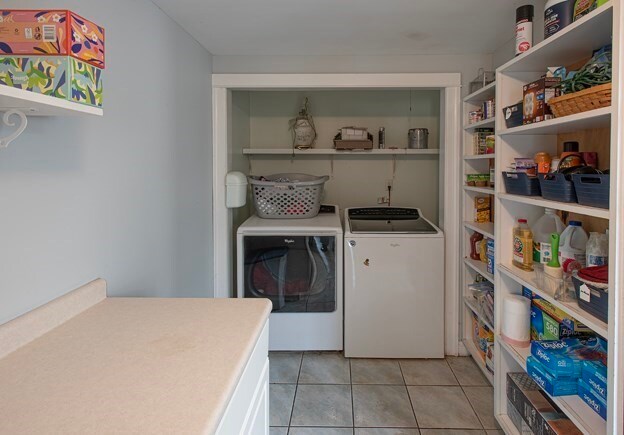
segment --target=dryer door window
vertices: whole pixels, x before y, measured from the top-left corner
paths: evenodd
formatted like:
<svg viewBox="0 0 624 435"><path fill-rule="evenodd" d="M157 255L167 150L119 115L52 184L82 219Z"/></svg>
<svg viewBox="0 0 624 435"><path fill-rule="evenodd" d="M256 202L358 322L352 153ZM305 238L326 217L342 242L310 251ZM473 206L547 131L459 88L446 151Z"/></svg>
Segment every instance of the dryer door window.
<svg viewBox="0 0 624 435"><path fill-rule="evenodd" d="M273 312L332 312L336 310L336 238L332 236L245 236L244 241L244 297L249 298L269 298L273 304Z"/></svg>

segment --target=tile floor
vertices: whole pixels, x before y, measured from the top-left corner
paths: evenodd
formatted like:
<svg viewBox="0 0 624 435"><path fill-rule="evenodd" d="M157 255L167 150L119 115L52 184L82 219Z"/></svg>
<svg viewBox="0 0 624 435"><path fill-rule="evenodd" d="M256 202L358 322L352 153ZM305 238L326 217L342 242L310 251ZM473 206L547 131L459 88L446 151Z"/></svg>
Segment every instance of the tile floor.
<svg viewBox="0 0 624 435"><path fill-rule="evenodd" d="M472 359L467 357L450 357L444 360L407 360L345 359L341 353L329 352L270 352L270 435L489 435L502 434L493 415L493 390Z"/></svg>

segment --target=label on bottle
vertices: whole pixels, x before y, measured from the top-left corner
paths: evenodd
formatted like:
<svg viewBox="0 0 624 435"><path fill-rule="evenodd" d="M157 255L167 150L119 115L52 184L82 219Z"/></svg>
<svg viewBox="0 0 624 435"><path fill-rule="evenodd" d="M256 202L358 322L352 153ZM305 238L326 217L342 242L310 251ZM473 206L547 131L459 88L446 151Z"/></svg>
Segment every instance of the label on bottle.
<svg viewBox="0 0 624 435"><path fill-rule="evenodd" d="M544 35L545 39L556 33L563 28L572 23L572 3L568 1L564 1L550 7L545 10L544 19Z"/></svg>
<svg viewBox="0 0 624 435"><path fill-rule="evenodd" d="M535 263L539 263L546 264L552 260L552 244L548 243L533 242L534 249L533 252L533 259Z"/></svg>
<svg viewBox="0 0 624 435"><path fill-rule="evenodd" d="M513 241L513 260L519 263L524 264L530 264L530 260L527 255L527 245L528 240L522 237L514 236ZM530 242L528 244L532 246Z"/></svg>
<svg viewBox="0 0 624 435"><path fill-rule="evenodd" d="M588 255L587 256L587 267L596 266L600 266L607 265L608 263L608 257L606 256L602 256L590 254Z"/></svg>
<svg viewBox="0 0 624 435"><path fill-rule="evenodd" d="M527 51L531 48L532 44L533 27L533 23L527 20L523 20L516 23L516 33L515 54L518 55Z"/></svg>

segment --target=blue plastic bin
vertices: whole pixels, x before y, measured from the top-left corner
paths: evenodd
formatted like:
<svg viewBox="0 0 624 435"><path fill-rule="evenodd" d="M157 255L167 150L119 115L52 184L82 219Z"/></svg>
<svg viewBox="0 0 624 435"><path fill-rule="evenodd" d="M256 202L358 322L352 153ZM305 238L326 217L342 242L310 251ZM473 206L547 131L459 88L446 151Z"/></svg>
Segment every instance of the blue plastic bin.
<svg viewBox="0 0 624 435"><path fill-rule="evenodd" d="M573 174L572 178L575 187L578 203L583 205L609 209L610 181L610 175L606 174Z"/></svg>
<svg viewBox="0 0 624 435"><path fill-rule="evenodd" d="M543 199L545 199L569 203L575 203L578 201L574 184L570 176L567 176L561 173L549 173L547 174L539 175L539 181Z"/></svg>
<svg viewBox="0 0 624 435"><path fill-rule="evenodd" d="M525 173L507 172L503 172L503 176L506 192L510 194L528 196L541 196L540 182L538 177L534 176L529 176Z"/></svg>

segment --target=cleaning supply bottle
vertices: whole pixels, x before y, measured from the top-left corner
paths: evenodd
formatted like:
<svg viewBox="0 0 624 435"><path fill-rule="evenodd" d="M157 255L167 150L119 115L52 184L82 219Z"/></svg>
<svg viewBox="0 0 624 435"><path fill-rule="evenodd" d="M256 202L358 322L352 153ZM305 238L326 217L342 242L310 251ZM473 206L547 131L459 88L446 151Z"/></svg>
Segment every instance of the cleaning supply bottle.
<svg viewBox="0 0 624 435"><path fill-rule="evenodd" d="M536 223L532 228L534 238L533 245L533 259L535 263L547 264L552 259L551 240L551 234L556 233L560 235L566 227L554 209L545 208L545 213Z"/></svg>
<svg viewBox="0 0 624 435"><path fill-rule="evenodd" d="M570 273L577 268L581 268L585 267L586 261L586 247L588 240L588 236L582 227L582 223L579 221L570 221L568 226L563 232L560 237L560 246L559 257L560 263L565 273Z"/></svg>
<svg viewBox="0 0 624 435"><path fill-rule="evenodd" d="M527 219L518 219L518 223L513 230L513 265L521 269L529 271L533 271L533 234L527 223Z"/></svg>
<svg viewBox="0 0 624 435"><path fill-rule="evenodd" d="M609 252L608 243L608 235L596 232L590 232L590 236L586 248L586 255L587 267L607 265Z"/></svg>

